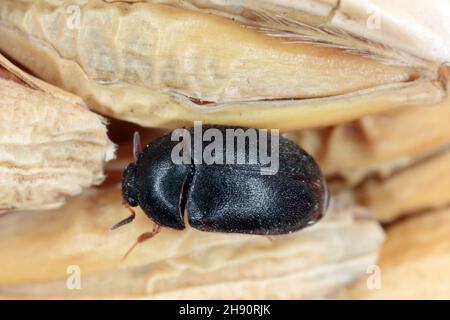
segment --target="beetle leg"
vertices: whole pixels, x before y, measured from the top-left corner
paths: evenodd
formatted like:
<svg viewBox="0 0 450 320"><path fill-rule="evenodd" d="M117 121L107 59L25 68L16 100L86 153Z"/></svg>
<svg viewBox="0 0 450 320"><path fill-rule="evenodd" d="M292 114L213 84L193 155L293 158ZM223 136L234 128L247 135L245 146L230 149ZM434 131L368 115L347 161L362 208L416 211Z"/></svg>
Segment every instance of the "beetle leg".
<svg viewBox="0 0 450 320"><path fill-rule="evenodd" d="M128 205L125 206L130 210L131 214L130 216L112 226L111 229L112 230L116 229L125 225L132 222L135 218L136 215L134 210Z"/></svg>
<svg viewBox="0 0 450 320"><path fill-rule="evenodd" d="M125 254L122 259L123 262L135 248L137 245L147 240L152 238L157 234L158 234L161 228L161 226L155 223L155 224L152 231L141 234L136 240L134 244L129 248Z"/></svg>
<svg viewBox="0 0 450 320"><path fill-rule="evenodd" d="M138 131L136 131L134 132L133 141L133 154L135 162L136 162L138 158L142 151L141 140L140 135Z"/></svg>

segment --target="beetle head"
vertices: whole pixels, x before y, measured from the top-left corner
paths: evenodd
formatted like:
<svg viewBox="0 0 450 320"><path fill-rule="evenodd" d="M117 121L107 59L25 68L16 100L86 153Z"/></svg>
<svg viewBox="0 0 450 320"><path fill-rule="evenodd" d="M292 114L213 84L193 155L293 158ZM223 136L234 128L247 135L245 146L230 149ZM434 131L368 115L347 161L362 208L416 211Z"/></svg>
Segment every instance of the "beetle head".
<svg viewBox="0 0 450 320"><path fill-rule="evenodd" d="M133 162L127 166L127 167L123 174L122 183L122 194L124 201L132 207L135 207L139 205L138 198L138 194L136 176L136 166Z"/></svg>

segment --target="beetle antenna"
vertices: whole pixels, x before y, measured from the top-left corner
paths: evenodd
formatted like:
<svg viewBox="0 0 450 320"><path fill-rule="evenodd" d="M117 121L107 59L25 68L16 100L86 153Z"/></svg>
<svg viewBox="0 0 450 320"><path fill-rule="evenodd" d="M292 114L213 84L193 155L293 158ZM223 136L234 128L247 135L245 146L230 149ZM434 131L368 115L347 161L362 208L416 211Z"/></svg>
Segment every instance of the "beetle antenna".
<svg viewBox="0 0 450 320"><path fill-rule="evenodd" d="M134 210L128 205L125 206L130 210L131 214L130 216L117 223L111 227L111 230L115 230L116 229L132 222L135 218L136 214Z"/></svg>
<svg viewBox="0 0 450 320"><path fill-rule="evenodd" d="M136 240L134 244L130 247L122 258L122 261L124 261L136 247L139 244L147 240L152 238L160 232L161 227L160 225L155 223L155 224L152 231L141 234Z"/></svg>
<svg viewBox="0 0 450 320"><path fill-rule="evenodd" d="M136 162L139 156L142 152L141 140L140 135L138 131L136 131L134 132L133 141L133 151L134 161Z"/></svg>

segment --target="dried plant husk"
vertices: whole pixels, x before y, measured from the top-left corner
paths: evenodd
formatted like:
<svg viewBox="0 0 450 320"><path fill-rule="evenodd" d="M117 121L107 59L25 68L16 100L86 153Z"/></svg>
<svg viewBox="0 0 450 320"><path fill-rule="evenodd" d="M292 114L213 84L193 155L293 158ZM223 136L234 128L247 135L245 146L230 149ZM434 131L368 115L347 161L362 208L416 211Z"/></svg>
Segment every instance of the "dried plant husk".
<svg viewBox="0 0 450 320"><path fill-rule="evenodd" d="M80 6L80 27L71 28L67 8L72 1L49 1L5 0L0 3L0 31L2 35L0 49L43 79L77 94L93 109L110 116L147 126L162 127L177 127L191 124L195 119L210 123L256 127L274 127L287 130L330 125L405 106L439 103L446 95L446 79L439 76L439 64L418 59L400 59L382 56L387 50L374 54L356 47L344 47L338 43L323 45L322 41L313 37L311 41L287 41L285 37L277 37L221 16L143 1L111 1L89 0Z"/></svg>
<svg viewBox="0 0 450 320"><path fill-rule="evenodd" d="M0 221L1 236L5 240L0 242L0 296L7 297L81 298L90 297L143 298L219 298L293 298L329 296L364 273L368 265L375 263L379 247L384 239L382 230L366 209L355 206L344 197L336 199L324 219L315 225L296 233L275 237L271 240L261 236L201 232L189 227L182 231L163 228L157 236L139 245L124 262L120 259L139 234L152 229L153 224L139 209L136 221L119 230L109 231L110 226L125 216L128 212L122 205L119 187L96 189L71 199L63 209L36 213L33 217L20 213L3 217ZM68 290L66 286L67 276L66 269L71 265L79 266L81 273L81 290Z"/></svg>
<svg viewBox="0 0 450 320"><path fill-rule="evenodd" d="M388 228L386 241L381 250L379 265L381 288L368 290L366 278L359 281L348 290L345 297L355 299L450 299L450 277L448 271L450 267L450 208L447 207L436 211L411 217L395 224Z"/></svg>
<svg viewBox="0 0 450 320"><path fill-rule="evenodd" d="M449 156L450 138L450 100L447 99L441 103L433 106L421 106L401 108L377 115L369 115L355 121L331 127L304 130L285 133L286 136L296 142L313 155L328 178L331 188L336 191L346 189L354 190L356 202L372 209L381 222L390 222L402 215L442 206L450 202L450 160Z"/></svg>
<svg viewBox="0 0 450 320"><path fill-rule="evenodd" d="M389 176L397 171L439 151L447 148L450 143L450 100L434 106L405 107L378 115L367 116L355 121L336 126L285 133L286 136L300 145L312 155L318 162L323 172L328 176L338 176L344 179L347 186L353 187L369 175L376 175L382 178Z"/></svg>
<svg viewBox="0 0 450 320"><path fill-rule="evenodd" d="M406 0L389 1L363 0L235 0L231 2L226 0L148 0L148 2L168 4L194 10L220 15L258 27L269 34L280 37L290 38L299 42L319 42L323 45L339 45L350 50L357 50L376 53L381 56L401 58L402 54L405 60L416 58L442 63L450 61L450 32L449 23L450 1L446 0L412 1ZM140 0L131 0L130 2L143 2ZM110 3L116 0L105 0Z"/></svg>
<svg viewBox="0 0 450 320"><path fill-rule="evenodd" d="M83 188L100 183L104 179L103 164L114 156L114 146L108 138L104 119L90 111L79 98L58 89L24 73L0 55L0 213L16 210L34 210L55 208L62 205L66 196L79 194Z"/></svg>
<svg viewBox="0 0 450 320"><path fill-rule="evenodd" d="M370 208L382 222L389 222L406 213L412 213L429 209L438 208L450 204L450 145L447 145L443 151L422 160L414 164L394 173L389 177L381 180L377 179L370 179L355 189L355 195L357 202Z"/></svg>

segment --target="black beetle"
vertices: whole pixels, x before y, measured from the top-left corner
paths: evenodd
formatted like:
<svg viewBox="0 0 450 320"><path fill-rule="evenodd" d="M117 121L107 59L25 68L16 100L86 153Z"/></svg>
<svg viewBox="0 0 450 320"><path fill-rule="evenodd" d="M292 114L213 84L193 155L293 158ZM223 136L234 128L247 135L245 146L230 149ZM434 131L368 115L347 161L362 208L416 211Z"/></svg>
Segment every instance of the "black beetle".
<svg viewBox="0 0 450 320"><path fill-rule="evenodd" d="M323 215L328 203L328 194L325 181L319 167L311 156L290 140L278 135L271 135L265 130L267 150L271 150L276 137L278 146L278 171L274 174L262 174L264 167L259 158L252 162L252 156L260 156L261 144L256 145L249 134L242 141L246 147L240 149L233 147L238 138L234 136L232 152L225 154L235 160L241 157L241 163L225 164L215 163L209 164L196 162L194 138L186 144L190 148L186 159L192 163L174 164L173 152L185 137L173 142L171 134L163 136L147 146L144 150L140 151L138 135L135 134L135 162L128 165L123 175L122 192L125 204L131 207L140 206L143 210L157 225L178 229L185 229L184 213L186 209L188 225L203 231L271 235L290 233L312 224L319 220ZM199 128L184 129L192 136L200 132L202 139L201 146L204 151L210 142L204 141L203 136L209 129L216 129L215 133L226 137L229 130L244 132L255 130L260 138L265 131L246 128L215 126L205 126ZM140 237L139 242L152 236L158 231L158 227L152 232ZM117 224L114 228L129 222L135 217L133 213L132 216ZM226 140L215 142L228 152ZM217 149L210 154L216 157Z"/></svg>

